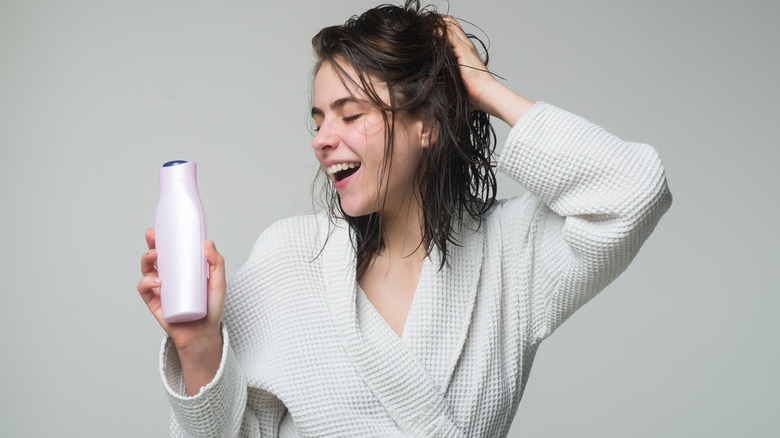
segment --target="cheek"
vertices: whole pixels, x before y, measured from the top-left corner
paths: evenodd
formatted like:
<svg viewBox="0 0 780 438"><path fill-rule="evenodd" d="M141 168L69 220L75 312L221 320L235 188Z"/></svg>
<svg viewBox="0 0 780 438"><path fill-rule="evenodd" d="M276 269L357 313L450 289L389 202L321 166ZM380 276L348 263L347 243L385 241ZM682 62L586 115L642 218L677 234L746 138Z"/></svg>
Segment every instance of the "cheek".
<svg viewBox="0 0 780 438"><path fill-rule="evenodd" d="M359 143L362 148L361 152L366 163L373 167L378 166L384 157L385 139L384 121L379 117L379 120L367 118L356 131L356 135L359 136Z"/></svg>
<svg viewBox="0 0 780 438"><path fill-rule="evenodd" d="M384 121L382 117L376 116L369 116L364 118L364 122L361 127L361 130L364 135L370 138L377 136L381 136L383 139L384 127Z"/></svg>

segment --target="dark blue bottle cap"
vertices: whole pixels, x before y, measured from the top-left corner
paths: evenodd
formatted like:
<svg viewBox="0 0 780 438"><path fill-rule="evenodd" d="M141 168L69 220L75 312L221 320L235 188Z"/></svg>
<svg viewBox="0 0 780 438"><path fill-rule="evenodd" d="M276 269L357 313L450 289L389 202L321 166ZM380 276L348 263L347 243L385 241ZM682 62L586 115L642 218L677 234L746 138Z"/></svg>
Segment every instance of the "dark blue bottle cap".
<svg viewBox="0 0 780 438"><path fill-rule="evenodd" d="M187 161L181 160L173 160L175 161L170 161L165 163L163 166L164 167L170 167L181 164L187 163Z"/></svg>

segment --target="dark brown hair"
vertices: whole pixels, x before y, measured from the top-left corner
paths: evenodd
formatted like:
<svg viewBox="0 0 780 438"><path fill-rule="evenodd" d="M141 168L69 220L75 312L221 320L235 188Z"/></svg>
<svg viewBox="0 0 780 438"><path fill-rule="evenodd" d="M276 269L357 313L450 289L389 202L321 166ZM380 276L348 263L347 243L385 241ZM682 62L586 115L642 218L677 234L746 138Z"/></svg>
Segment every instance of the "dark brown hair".
<svg viewBox="0 0 780 438"><path fill-rule="evenodd" d="M381 5L349 19L345 24L323 28L311 41L317 58L315 73L325 61L331 63L343 82L351 81L363 91L371 104L382 110L385 118L385 156L379 181L383 184L391 166L394 134L392 121L395 114L402 111L421 116L424 128L431 132L429 146L423 149L421 161L416 173L419 201L423 214L422 244L429 255L434 243L441 253L441 267L446 263L449 244L459 245L456 235L464 225L464 213L475 219L478 227L495 200L496 180L490 160L495 148L495 133L485 112L470 109L468 92L462 79L457 61L446 35L447 21L432 7L421 8L418 0L407 0L404 6ZM347 221L352 231L352 242L357 254L357 275L364 273L372 259L383 247L381 208L385 199L378 199L378 212L358 217L351 217L343 211L333 184L329 180L324 184L326 206L332 218L340 217ZM390 102L385 102L373 88L371 76L387 84ZM352 66L358 77L352 79L341 64Z"/></svg>

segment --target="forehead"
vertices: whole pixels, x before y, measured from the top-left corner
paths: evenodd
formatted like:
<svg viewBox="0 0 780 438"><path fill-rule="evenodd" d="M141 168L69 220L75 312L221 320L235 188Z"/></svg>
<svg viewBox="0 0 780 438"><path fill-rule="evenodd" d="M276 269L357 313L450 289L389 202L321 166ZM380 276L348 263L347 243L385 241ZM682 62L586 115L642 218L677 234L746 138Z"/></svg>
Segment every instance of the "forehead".
<svg viewBox="0 0 780 438"><path fill-rule="evenodd" d="M356 70L348 63L340 61L339 66L345 71L341 72L330 61L324 61L316 73L314 81L314 107L323 109L327 107L336 100L348 97L352 97L360 101L370 102L368 95L358 84L360 84L360 78ZM386 103L388 94L386 84L372 75L367 76L374 91Z"/></svg>

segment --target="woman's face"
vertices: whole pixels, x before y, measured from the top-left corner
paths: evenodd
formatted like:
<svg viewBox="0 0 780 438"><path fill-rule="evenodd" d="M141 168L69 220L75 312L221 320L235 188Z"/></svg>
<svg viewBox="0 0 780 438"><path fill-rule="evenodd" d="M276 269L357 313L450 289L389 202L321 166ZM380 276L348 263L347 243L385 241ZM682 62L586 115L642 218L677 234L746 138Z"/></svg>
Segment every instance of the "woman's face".
<svg viewBox="0 0 780 438"><path fill-rule="evenodd" d="M421 157L423 128L421 118L398 112L391 121L394 127L394 145L390 168L385 173L384 182L380 184L385 151L385 127L382 111L371 105L363 92L348 80L345 87L333 66L328 62L324 62L317 73L314 82L314 103L311 114L317 126L317 133L312 142L315 154L338 191L342 208L346 214L354 217L366 215L378 211L384 198L384 215L398 212L407 202L415 201L415 188L414 175ZM386 102L390 100L386 84L374 82L375 91ZM355 71L346 64L342 64L352 79L358 78Z"/></svg>

